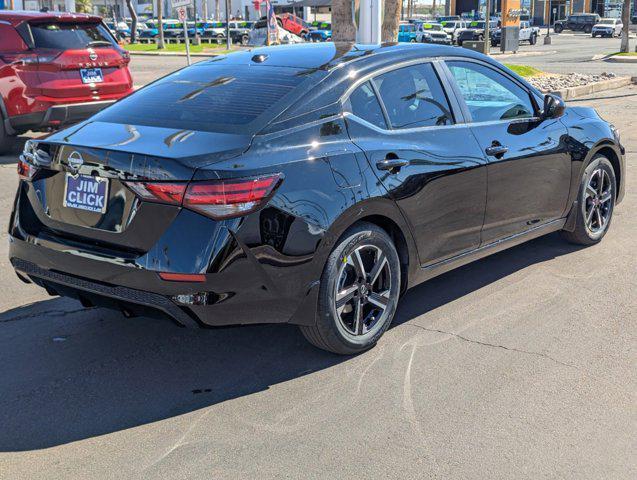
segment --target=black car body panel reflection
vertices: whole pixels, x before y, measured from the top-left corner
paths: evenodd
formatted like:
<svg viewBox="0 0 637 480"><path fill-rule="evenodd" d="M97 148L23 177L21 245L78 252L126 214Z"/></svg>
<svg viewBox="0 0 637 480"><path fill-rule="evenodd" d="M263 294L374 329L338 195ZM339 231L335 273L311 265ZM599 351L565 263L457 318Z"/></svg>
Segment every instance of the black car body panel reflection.
<svg viewBox="0 0 637 480"><path fill-rule="evenodd" d="M541 93L490 59L472 52L434 45L387 45L372 47L328 43L270 48L218 57L175 73L147 87L88 120L33 144L34 177L20 182L10 225L10 258L20 275L46 287L51 293L76 296L86 304L109 305L135 314L136 305L186 324L185 317L201 325L278 322L314 325L319 283L326 259L342 232L363 218L389 230L399 248L405 287L495 250L491 247L516 237L521 240L564 227L574 202L582 169L595 152L604 151L618 164L618 202L624 194L623 150L611 127L591 111L569 107L561 118L541 119ZM128 187L134 181L161 190L164 186L209 185L211 193L251 178L256 182L273 175L280 180L259 206L242 215L209 215L169 196L159 201L146 201ZM109 181L106 213L64 207L68 176L83 175ZM159 272L198 276L196 281L166 281ZM500 76L506 88L476 89L476 85ZM252 59L259 52L268 57L257 65Z"/></svg>

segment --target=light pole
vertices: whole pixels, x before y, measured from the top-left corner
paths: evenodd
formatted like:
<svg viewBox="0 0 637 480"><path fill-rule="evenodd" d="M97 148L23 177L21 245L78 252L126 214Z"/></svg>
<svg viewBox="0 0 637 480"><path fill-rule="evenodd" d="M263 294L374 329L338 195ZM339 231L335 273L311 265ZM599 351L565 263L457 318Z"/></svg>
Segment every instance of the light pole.
<svg viewBox="0 0 637 480"><path fill-rule="evenodd" d="M491 0L486 0L486 12L485 19L484 39L484 44L483 51L487 56L490 52L490 18Z"/></svg>
<svg viewBox="0 0 637 480"><path fill-rule="evenodd" d="M552 40L550 34L551 19L552 13L552 4L551 0L549 0L549 15L547 21L547 31L546 35L544 39L544 44L547 45L552 43Z"/></svg>
<svg viewBox="0 0 637 480"><path fill-rule="evenodd" d="M200 45L201 42L200 37L198 30L197 23L197 0L193 0L194 20L195 34L194 32L193 43L195 45Z"/></svg>
<svg viewBox="0 0 637 480"><path fill-rule="evenodd" d="M231 50L231 41L229 28L230 16L230 0L225 0L225 5L226 27L225 31L226 35L226 42L227 50Z"/></svg>

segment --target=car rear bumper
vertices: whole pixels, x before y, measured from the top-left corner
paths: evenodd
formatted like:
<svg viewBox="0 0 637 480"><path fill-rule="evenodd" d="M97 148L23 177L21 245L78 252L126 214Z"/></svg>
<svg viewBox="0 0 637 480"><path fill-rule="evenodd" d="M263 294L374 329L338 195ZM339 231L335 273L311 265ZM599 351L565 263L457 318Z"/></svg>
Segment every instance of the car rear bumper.
<svg viewBox="0 0 637 480"><path fill-rule="evenodd" d="M116 99L108 100L54 105L43 111L34 112L27 114L9 117L8 121L9 125L13 131L18 132L48 128L58 128L65 125L79 122L89 117L115 102Z"/></svg>
<svg viewBox="0 0 637 480"><path fill-rule="evenodd" d="M182 325L218 326L236 324L275 323L314 324L317 301L319 268L321 262L312 262L314 254L287 256L267 245L254 244L253 225L260 223L261 213L255 213L254 218L246 217L244 228L216 221L185 209L158 231L153 243L133 249L76 234L74 229L60 227L58 223L44 224L41 219L44 212L34 210L27 192L30 183L21 182L9 223L9 259L20 277L44 287L52 294L78 298L83 304L110 307L136 315L168 317ZM177 281L160 278L160 272L175 274L201 274L199 281ZM186 238L184 231L192 232Z"/></svg>

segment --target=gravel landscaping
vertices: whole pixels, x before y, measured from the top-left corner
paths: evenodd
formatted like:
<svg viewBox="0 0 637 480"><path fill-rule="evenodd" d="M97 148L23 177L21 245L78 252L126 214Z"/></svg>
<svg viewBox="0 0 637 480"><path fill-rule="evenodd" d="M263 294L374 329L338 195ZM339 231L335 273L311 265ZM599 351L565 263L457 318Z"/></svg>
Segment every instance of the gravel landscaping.
<svg viewBox="0 0 637 480"><path fill-rule="evenodd" d="M613 73L605 73L593 75L573 73L565 75L551 74L543 74L534 76L527 78L530 83L542 91L546 92L562 90L568 88L587 85L598 82L613 79L618 77Z"/></svg>

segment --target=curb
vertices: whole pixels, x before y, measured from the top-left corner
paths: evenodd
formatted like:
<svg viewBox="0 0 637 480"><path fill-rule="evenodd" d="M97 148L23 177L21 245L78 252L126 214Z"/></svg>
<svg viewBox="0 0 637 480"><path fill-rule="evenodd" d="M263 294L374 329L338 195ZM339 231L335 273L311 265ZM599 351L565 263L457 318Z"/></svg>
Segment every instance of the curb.
<svg viewBox="0 0 637 480"><path fill-rule="evenodd" d="M524 57L539 56L553 54L557 53L557 51L523 51L516 53L490 53L490 56L497 60L501 58L519 58Z"/></svg>
<svg viewBox="0 0 637 480"><path fill-rule="evenodd" d="M616 63L633 63L637 64L637 56L629 56L611 55L613 56L606 57L604 60L605 62Z"/></svg>
<svg viewBox="0 0 637 480"><path fill-rule="evenodd" d="M567 100L578 97L587 95L598 92L620 88L637 82L637 77L622 77L589 84L549 92L559 95L562 99Z"/></svg>
<svg viewBox="0 0 637 480"><path fill-rule="evenodd" d="M127 52L132 56L165 56L186 57L186 53L176 52L154 52L132 51ZM223 54L217 53L190 53L190 57L204 57L208 58L217 56Z"/></svg>

